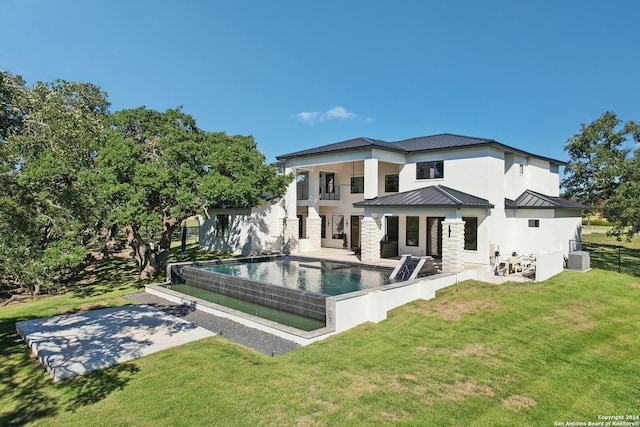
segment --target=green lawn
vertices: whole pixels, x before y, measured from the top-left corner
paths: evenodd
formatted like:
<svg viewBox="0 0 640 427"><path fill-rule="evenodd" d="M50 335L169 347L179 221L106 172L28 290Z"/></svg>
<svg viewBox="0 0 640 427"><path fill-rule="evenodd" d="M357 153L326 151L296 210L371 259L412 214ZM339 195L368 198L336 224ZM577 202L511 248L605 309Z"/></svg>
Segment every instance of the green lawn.
<svg viewBox="0 0 640 427"><path fill-rule="evenodd" d="M0 308L0 425L134 425L138 426L187 425L418 425L552 425L557 421L598 421L598 415L638 414L640 405L640 302L640 284L638 278L594 269L586 273L566 272L542 283L491 285L471 280L440 291L434 300L414 302L391 312L388 319L378 324L367 324L284 355L272 358L219 337L209 338L76 378L53 384L15 332L15 321L97 306L125 304L120 296L138 289L135 283L115 284L110 292L106 282L99 287L103 293L72 293Z"/></svg>
<svg viewBox="0 0 640 427"><path fill-rule="evenodd" d="M614 237L601 233L583 234L583 249L590 252L591 264L592 268L597 268L629 274L640 278L640 236L635 236L630 242L623 238L619 241Z"/></svg>

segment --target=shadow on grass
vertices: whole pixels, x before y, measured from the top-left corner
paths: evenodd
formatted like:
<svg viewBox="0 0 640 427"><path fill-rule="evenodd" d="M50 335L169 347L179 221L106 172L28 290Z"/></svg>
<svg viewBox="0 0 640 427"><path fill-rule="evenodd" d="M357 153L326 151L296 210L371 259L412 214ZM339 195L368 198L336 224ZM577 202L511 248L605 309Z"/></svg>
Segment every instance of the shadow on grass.
<svg viewBox="0 0 640 427"><path fill-rule="evenodd" d="M104 293L118 289L122 289L133 286L143 287L143 282L139 280L139 273L135 260L116 257L110 257L98 261L85 269L74 278L74 282L70 287L76 297L90 297L100 295Z"/></svg>
<svg viewBox="0 0 640 427"><path fill-rule="evenodd" d="M640 249L635 249L617 245L613 245L590 243L582 242L582 249L590 253L591 267L610 271L614 271L640 277Z"/></svg>
<svg viewBox="0 0 640 427"><path fill-rule="evenodd" d="M4 319L0 323L0 395L0 426L18 426L55 416L62 411L74 411L81 407L93 404L109 396L112 392L123 389L140 369L132 362L123 363L55 383L16 331L16 322L34 318L34 315ZM59 390L64 391L63 395L68 397L61 397Z"/></svg>
<svg viewBox="0 0 640 427"><path fill-rule="evenodd" d="M165 278L165 271L160 272L160 276L155 279L143 281L139 279L139 270L135 260L121 256L111 256L106 258L99 260L80 271L67 286L68 290L72 292L74 296L81 298L98 296L110 291L131 288L137 288L142 290L145 284L163 282ZM187 244L183 257L181 245L175 246L170 249L167 262L196 261L215 260L230 257L230 254L219 252L208 252L200 250L198 242Z"/></svg>
<svg viewBox="0 0 640 427"><path fill-rule="evenodd" d="M105 398L114 391L123 389L140 369L133 363L127 362L92 372L70 379L64 380L60 383L60 387L71 391L74 395L68 406L69 410L74 411L81 407L93 404Z"/></svg>
<svg viewBox="0 0 640 427"><path fill-rule="evenodd" d="M30 350L15 330L15 321L25 319L11 319L0 322L0 369L0 395L5 403L0 410L0 426L16 426L23 425L41 418L55 415L58 411L60 401L47 392L52 383L51 379L45 374L43 369L33 357ZM7 408L6 402L12 402Z"/></svg>
<svg viewBox="0 0 640 427"><path fill-rule="evenodd" d="M185 251L183 258L180 244L171 248L168 260L169 263L173 262L194 261L203 261L221 259L235 256L230 254L221 252L209 252L201 250L198 243L186 244Z"/></svg>

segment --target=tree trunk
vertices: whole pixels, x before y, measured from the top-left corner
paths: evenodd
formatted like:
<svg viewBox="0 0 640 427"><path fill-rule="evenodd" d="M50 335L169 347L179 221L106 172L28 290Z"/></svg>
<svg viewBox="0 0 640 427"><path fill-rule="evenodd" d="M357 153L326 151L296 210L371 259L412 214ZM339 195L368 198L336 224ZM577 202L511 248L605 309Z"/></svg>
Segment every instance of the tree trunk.
<svg viewBox="0 0 640 427"><path fill-rule="evenodd" d="M139 231L139 227L135 226L127 226L126 229L127 240L133 252L133 257L138 265L140 272L140 280L146 280L156 278L159 274L161 270L158 269L158 253L157 246L152 242L144 242Z"/></svg>
<svg viewBox="0 0 640 427"><path fill-rule="evenodd" d="M143 241L138 226L127 226L126 231L128 243L133 251L133 256L140 270L140 280L155 279L166 270L167 261L171 244L171 235L177 228L178 220L174 218L165 218L163 222L163 229L159 243Z"/></svg>

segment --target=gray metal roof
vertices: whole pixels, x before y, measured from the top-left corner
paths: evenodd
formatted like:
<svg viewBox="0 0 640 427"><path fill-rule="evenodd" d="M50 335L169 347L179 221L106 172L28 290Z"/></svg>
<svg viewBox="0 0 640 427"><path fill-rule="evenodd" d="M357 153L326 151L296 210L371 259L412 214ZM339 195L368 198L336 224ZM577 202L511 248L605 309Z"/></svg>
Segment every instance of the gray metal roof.
<svg viewBox="0 0 640 427"><path fill-rule="evenodd" d="M437 151L479 146L490 146L498 149L506 153L514 153L529 157L533 157L545 160L551 163L561 165L566 165L566 162L546 157L533 154L523 150L508 146L492 139L473 137L446 133L436 135L414 138L396 142L393 144L403 147L409 152Z"/></svg>
<svg viewBox="0 0 640 427"><path fill-rule="evenodd" d="M530 190L526 190L515 200L505 199L505 209L556 209L558 208L569 209L588 210L590 207L581 203L559 197L547 196Z"/></svg>
<svg viewBox="0 0 640 427"><path fill-rule="evenodd" d="M384 150L400 152L406 152L403 148L388 142L364 137L360 137L354 139L326 145L275 157L279 160L288 158L309 156L318 154L322 154L334 152L347 151L355 150L365 148L379 148Z"/></svg>
<svg viewBox="0 0 640 427"><path fill-rule="evenodd" d="M478 146L491 146L508 153L517 153L529 157L534 157L549 161L554 164L562 165L566 165L566 162L542 156L535 155L526 151L505 145L494 140L490 139L466 136L446 133L435 135L413 138L395 142L390 142L362 137L278 156L276 158L279 160L285 160L289 158L301 157L335 152L348 151L366 148L375 148L397 152L408 153L430 151L440 151Z"/></svg>
<svg viewBox="0 0 640 427"><path fill-rule="evenodd" d="M464 136L452 134L437 134L439 135L424 136L395 142L394 144L403 148L408 152L432 150L456 148L469 146L482 145L490 143L496 143L496 141L491 139L480 138Z"/></svg>
<svg viewBox="0 0 640 427"><path fill-rule="evenodd" d="M420 207L443 208L453 208L472 207L491 208L495 207L489 201L442 185L435 185L413 190L386 196L378 197L354 203L353 207Z"/></svg>

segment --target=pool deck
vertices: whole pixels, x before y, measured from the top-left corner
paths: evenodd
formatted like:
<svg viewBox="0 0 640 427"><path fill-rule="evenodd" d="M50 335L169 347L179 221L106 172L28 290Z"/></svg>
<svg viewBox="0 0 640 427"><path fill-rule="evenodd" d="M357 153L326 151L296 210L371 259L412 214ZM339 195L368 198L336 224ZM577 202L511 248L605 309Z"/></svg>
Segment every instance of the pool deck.
<svg viewBox="0 0 640 427"><path fill-rule="evenodd" d="M327 248L322 248L317 251L313 251L290 254L297 257L318 258L325 260L348 262L353 263L373 266L382 267L395 268L398 264L401 258L381 258L380 261L373 263L363 263L353 251L349 249Z"/></svg>

